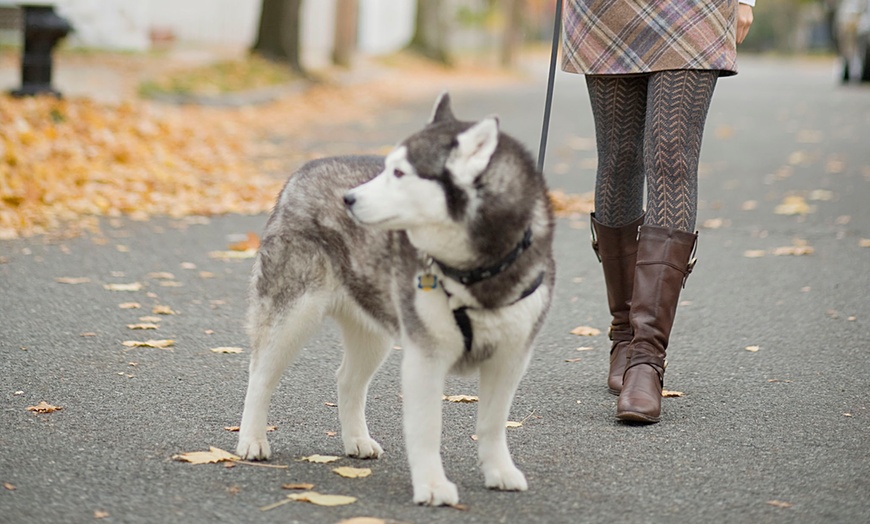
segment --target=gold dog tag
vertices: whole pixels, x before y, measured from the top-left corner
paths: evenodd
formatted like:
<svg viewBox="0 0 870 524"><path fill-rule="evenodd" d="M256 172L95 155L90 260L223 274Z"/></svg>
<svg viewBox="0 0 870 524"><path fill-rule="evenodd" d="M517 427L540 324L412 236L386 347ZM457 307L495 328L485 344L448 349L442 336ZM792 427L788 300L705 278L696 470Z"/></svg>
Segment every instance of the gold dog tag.
<svg viewBox="0 0 870 524"><path fill-rule="evenodd" d="M418 276L418 288L427 291L432 290L437 288L437 276L429 273Z"/></svg>

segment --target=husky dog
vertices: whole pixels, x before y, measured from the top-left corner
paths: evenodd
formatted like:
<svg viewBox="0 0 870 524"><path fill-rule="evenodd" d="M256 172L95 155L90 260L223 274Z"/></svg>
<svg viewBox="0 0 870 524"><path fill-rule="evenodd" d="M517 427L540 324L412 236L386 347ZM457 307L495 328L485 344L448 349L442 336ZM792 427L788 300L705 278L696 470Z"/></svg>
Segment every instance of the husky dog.
<svg viewBox="0 0 870 524"><path fill-rule="evenodd" d="M479 462L487 487L502 490L527 490L527 480L511 459L506 442L506 423L514 394L530 360L532 340L541 326L551 301L555 271L552 253L553 217L545 183L528 152L515 140L499 131L497 118L491 117L476 123L458 121L452 114L448 94L440 95L428 125L384 157L338 157L309 162L288 180L267 223L253 271L249 323L252 345L249 379L237 450L244 459L268 459L271 453L266 434L267 414L272 394L283 372L327 315L333 317L341 328L345 350L337 375L339 420L345 453L351 457L378 458L384 451L370 435L364 414L369 383L395 341L401 342L404 431L415 503L437 506L458 503L457 487L446 478L440 454L442 396L447 373L480 371L478 422Z"/></svg>

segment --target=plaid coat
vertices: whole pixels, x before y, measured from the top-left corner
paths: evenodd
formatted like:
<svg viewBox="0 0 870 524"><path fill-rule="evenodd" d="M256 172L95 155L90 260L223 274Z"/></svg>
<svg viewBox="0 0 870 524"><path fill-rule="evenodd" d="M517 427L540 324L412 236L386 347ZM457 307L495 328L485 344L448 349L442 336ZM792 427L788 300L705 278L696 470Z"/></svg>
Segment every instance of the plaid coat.
<svg viewBox="0 0 870 524"><path fill-rule="evenodd" d="M719 70L722 76L736 74L736 15L738 0L565 0L563 19L562 69L568 72L588 74L631 74L680 69Z"/></svg>

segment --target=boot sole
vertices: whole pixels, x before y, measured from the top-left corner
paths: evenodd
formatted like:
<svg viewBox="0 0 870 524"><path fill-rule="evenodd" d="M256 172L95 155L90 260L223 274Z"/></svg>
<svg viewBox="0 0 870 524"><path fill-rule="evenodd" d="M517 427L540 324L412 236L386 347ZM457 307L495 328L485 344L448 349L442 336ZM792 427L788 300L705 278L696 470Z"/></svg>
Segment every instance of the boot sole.
<svg viewBox="0 0 870 524"><path fill-rule="evenodd" d="M661 418L652 416L637 412L625 411L627 412L618 412L616 416L619 420L630 422L634 422L638 423L651 424L660 422Z"/></svg>

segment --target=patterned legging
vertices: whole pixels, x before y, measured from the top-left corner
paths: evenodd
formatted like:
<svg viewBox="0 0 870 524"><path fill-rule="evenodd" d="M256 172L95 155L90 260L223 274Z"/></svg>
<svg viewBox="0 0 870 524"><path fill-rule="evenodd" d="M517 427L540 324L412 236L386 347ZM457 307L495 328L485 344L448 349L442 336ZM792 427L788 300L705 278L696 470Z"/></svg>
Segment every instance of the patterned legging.
<svg viewBox="0 0 870 524"><path fill-rule="evenodd" d="M617 227L628 224L643 213L643 195L644 179L647 184L647 207L646 224L694 232L697 212L697 171L703 131L708 109L719 72L702 70L674 70L638 76L604 75L587 75L586 80L595 122L598 162L595 192L596 219L606 226Z"/></svg>

